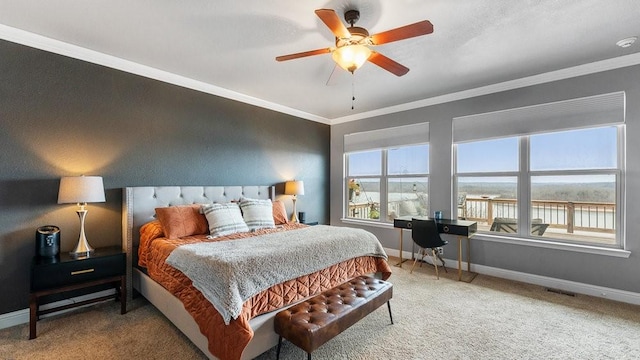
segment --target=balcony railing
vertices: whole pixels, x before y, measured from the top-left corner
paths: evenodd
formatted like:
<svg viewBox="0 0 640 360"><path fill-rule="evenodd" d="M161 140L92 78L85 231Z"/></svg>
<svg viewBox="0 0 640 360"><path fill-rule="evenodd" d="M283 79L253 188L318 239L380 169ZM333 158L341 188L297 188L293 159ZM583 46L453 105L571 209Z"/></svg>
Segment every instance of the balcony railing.
<svg viewBox="0 0 640 360"><path fill-rule="evenodd" d="M616 207L614 203L557 201L539 200L531 200L532 206L531 213L532 219L540 219L544 223L548 223L550 228L565 229L570 235L576 231L584 231L610 233L615 233L616 219ZM517 218L517 203L515 199L509 199L467 196L466 201L458 210L458 217L485 223L491 225L495 217L506 218Z"/></svg>
<svg viewBox="0 0 640 360"><path fill-rule="evenodd" d="M541 223L549 224L549 228L572 234L577 231L582 231L615 234L616 228L616 207L614 203L607 203L595 202L532 200L531 219L540 219ZM481 228L491 225L496 217L517 219L517 203L515 199L508 199L479 196L467 196L465 201L458 209L458 217L479 222ZM428 215L428 211L419 200L404 200L389 203L388 208L389 222L395 217L409 215ZM379 215L380 204L376 202L364 203L349 202L347 217L358 219L377 219ZM411 210L406 209L407 202L411 203Z"/></svg>

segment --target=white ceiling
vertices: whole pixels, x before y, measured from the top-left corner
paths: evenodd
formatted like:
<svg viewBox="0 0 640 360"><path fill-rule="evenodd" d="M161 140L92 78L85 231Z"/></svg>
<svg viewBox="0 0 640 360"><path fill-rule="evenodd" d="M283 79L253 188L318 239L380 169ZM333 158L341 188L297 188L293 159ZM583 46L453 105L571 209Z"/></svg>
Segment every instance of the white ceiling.
<svg viewBox="0 0 640 360"><path fill-rule="evenodd" d="M26 0L0 0L0 38L250 103L309 119L331 124L484 93L640 63L640 41L627 49L616 46L617 40L640 35L640 0L329 0L325 1L195 0L182 1L154 0L66 0L48 1ZM320 8L334 9L341 17L345 10L356 9L362 14L357 26L365 27L373 34L426 19L434 25L433 34L377 46L375 50L410 68L408 75L397 77L368 62L353 75L342 70L326 84L335 67L329 54L276 63L276 56L333 46L333 35L313 12ZM356 99L352 110L352 90Z"/></svg>

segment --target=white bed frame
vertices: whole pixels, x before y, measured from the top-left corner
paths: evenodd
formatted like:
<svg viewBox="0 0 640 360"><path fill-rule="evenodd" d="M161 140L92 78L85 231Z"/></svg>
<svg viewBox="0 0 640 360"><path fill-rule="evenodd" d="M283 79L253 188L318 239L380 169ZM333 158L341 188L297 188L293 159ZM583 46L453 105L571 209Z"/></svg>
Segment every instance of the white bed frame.
<svg viewBox="0 0 640 360"><path fill-rule="evenodd" d="M139 269L133 265L137 260L137 250L139 242L139 228L146 223L155 219L155 208L176 205L215 203L224 203L232 201L237 201L242 197L261 199L275 199L275 188L271 186L164 186L162 187L128 187L123 189L123 227L123 247L127 254L127 293L130 298L134 288L159 310L199 348L209 359L217 359L208 351L208 340L200 331L198 325L179 300ZM278 338L273 329L273 319L276 311L256 317L250 320L250 325L254 332L254 336L242 353L242 359L251 359L277 345Z"/></svg>

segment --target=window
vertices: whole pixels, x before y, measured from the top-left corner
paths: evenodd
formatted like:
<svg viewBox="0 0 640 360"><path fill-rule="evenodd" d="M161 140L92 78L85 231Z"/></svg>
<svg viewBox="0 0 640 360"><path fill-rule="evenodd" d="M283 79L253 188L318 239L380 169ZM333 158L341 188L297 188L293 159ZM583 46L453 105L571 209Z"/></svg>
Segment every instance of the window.
<svg viewBox="0 0 640 360"><path fill-rule="evenodd" d="M538 239L566 243L615 248L624 248L623 227L624 111L624 93L615 93L595 97L578 99L526 108L520 115L518 109L454 119L455 189L458 195L466 196L464 207L457 215L478 222L478 230L491 234L516 238ZM593 110L586 114L582 107L586 104ZM582 118L589 126L583 127L576 118ZM519 116L527 117L530 122L519 121ZM462 131L472 131L477 128L471 135Z"/></svg>
<svg viewBox="0 0 640 360"><path fill-rule="evenodd" d="M428 178L429 166L428 123L412 125L345 135L345 218L379 222L392 222L395 217L411 215L425 215L429 213L428 196L429 183Z"/></svg>

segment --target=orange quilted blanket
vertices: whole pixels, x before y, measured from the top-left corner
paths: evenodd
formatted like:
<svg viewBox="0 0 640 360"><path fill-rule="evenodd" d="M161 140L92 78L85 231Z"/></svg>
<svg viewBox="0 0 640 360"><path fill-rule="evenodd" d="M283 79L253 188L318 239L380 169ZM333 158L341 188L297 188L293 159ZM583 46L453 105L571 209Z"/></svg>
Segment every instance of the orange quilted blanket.
<svg viewBox="0 0 640 360"><path fill-rule="evenodd" d="M245 237L265 234L274 231L283 231L283 229L265 229L250 233L237 233L229 236L208 240L205 235L190 236L177 239L168 239L163 237L162 228L157 220L142 226L139 251L139 265L146 267L150 277L162 285L183 302L186 310L193 316L201 331L209 339L209 351L219 359L239 359L243 351L253 336L253 332L249 325L249 320L254 317L296 302L344 282L356 276L378 272L382 273L384 280L391 276L391 269L386 260L382 258L368 256L351 259L328 267L320 271L281 283L257 294L244 303L241 316L225 325L221 316L196 288L192 286L191 282L184 274L165 263L167 256L179 245L205 241L222 241L237 240ZM299 228L307 225L293 224L285 224L284 230Z"/></svg>

